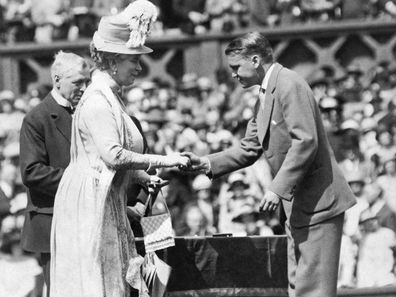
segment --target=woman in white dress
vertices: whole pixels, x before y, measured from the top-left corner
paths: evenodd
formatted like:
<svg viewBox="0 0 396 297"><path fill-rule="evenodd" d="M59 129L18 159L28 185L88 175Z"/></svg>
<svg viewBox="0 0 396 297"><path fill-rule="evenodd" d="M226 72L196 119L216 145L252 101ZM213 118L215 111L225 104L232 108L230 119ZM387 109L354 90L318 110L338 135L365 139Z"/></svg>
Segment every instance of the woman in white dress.
<svg viewBox="0 0 396 297"><path fill-rule="evenodd" d="M143 259L136 251L134 237L128 222L126 212L126 190L130 183L137 183L147 187L161 179L147 175L146 170L153 168L189 165L189 158L178 155L164 156L143 154L143 138L136 126L127 113L119 95L122 86L131 85L142 68L139 63L141 55L153 51L143 44L151 23L156 19L156 7L146 0L137 0L128 6L123 12L114 16L102 17L91 45L91 55L98 69L92 74L92 82L87 89L78 105L73 118L71 152L71 161L64 174L56 194L51 239L51 280L50 297L127 297L130 293L130 286L138 290L141 296L147 296L147 288L141 276L140 269Z"/></svg>

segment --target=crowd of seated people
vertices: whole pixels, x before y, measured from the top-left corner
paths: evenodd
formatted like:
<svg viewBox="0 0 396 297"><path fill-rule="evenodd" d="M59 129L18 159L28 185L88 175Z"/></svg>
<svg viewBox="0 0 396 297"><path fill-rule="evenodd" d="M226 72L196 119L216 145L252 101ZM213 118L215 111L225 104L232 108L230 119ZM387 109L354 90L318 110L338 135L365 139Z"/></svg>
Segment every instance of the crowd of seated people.
<svg viewBox="0 0 396 297"><path fill-rule="evenodd" d="M396 71L384 63L377 66L370 75L355 67L348 67L343 77L334 77L329 71L318 71L319 75L312 76L309 81L320 108L334 154L358 201L355 207L347 211L342 245L339 281L340 287L371 287L389 285L396 285L394 254L396 242ZM174 86L159 79L139 82L135 87L124 89L123 96L128 112L140 119L151 152L161 154L174 152L191 151L198 155L202 155L226 149L243 137L246 124L251 117L257 94L257 88L243 89L232 82L224 69L219 69L214 80L189 73L184 75L178 84ZM160 176L171 183L162 189L172 216L175 234L179 236L209 236L216 233L228 233L238 236L260 235L264 236L284 234L278 213L258 213L258 205L272 178L266 161L263 156L256 164L218 179L211 180L205 175L187 175L175 169L164 169L159 172ZM1 245L6 247L11 243L19 242L18 235L23 223L23 214L26 203L26 193L19 173L19 129L25 114L40 102L49 90L44 86L29 88L27 93L19 96L8 90L0 91L0 166L0 203ZM6 261L14 256L24 258L31 264L30 279L37 275L37 267L32 264L32 255L27 255L16 249L14 254L8 249L3 249L0 259ZM369 77L369 81L363 81L362 77ZM0 286L4 280L0 276Z"/></svg>
<svg viewBox="0 0 396 297"><path fill-rule="evenodd" d="M347 19L375 19L388 20L396 17L396 0L268 0L264 1L258 0L152 0L160 10L159 19L153 30L153 35L175 35L181 32L192 35L213 32L227 33L251 27L270 27L301 23L336 21ZM103 15L116 13L130 2L123 0L114 1L92 0L65 1L61 0L0 0L0 42L5 43L24 41L46 43L56 40L68 40L73 41L79 38L91 37L99 19Z"/></svg>

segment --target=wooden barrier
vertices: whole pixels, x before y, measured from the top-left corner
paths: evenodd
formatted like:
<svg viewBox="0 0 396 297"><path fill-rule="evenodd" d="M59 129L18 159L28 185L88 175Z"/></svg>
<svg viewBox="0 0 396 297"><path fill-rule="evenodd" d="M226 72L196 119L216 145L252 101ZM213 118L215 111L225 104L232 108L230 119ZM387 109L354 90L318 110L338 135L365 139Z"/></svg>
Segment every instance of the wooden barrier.
<svg viewBox="0 0 396 297"><path fill-rule="evenodd" d="M370 21L344 21L340 22L300 24L271 28L249 28L248 31L258 30L266 34L272 43L279 62L299 72L306 78L319 69L328 68L337 75L341 75L349 64L356 64L366 71L383 61L395 67L396 21L388 21L372 20ZM143 71L140 79L148 80L158 77L173 84L185 73L195 72L200 76L207 76L213 79L216 69L226 66L223 52L226 45L231 39L245 32L240 31L229 34L210 33L200 36L190 36L182 34L158 36L150 38L148 45L155 49L154 53L143 57ZM0 89L10 89L17 93L25 92L31 83L51 83L48 68L52 60L54 53L61 49L71 51L88 56L88 50L89 40L80 40L75 42L61 41L48 44L21 43L0 46Z"/></svg>
<svg viewBox="0 0 396 297"><path fill-rule="evenodd" d="M396 286L388 286L390 287L371 288L349 289L340 289L338 295L340 297L395 297L396 295Z"/></svg>

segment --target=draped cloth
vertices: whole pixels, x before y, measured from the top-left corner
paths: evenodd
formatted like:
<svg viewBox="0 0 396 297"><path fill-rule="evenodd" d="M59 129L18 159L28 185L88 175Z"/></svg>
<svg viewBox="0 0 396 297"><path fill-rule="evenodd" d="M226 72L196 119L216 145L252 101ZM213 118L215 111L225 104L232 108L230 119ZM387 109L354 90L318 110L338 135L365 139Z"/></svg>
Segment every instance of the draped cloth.
<svg viewBox="0 0 396 297"><path fill-rule="evenodd" d="M136 253L134 236L126 217L126 191L129 182L134 181L134 170L116 169L104 161L103 154L107 153L108 146L103 147L96 141L98 137L118 142L126 150L143 153L143 140L142 136L130 117L126 114L124 105L114 90L115 83L110 76L97 70L93 75L91 84L84 94L74 114L72 127L71 154L71 161L63 176L56 194L51 234L51 297L127 297L130 293L130 286L140 291L140 296L148 296L146 285L142 279L140 267L144 259ZM92 110L95 105L105 106L102 112L111 116L99 118ZM116 127L117 135L109 135L112 130L105 127ZM99 125L101 129L94 129L94 125ZM92 135L101 130L100 135Z"/></svg>

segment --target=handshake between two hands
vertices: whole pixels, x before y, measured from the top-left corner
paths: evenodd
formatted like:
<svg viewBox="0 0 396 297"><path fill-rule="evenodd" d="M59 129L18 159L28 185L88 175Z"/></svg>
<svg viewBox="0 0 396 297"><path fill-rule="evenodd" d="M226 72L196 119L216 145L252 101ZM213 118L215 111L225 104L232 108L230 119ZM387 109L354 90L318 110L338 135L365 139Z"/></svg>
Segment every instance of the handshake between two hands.
<svg viewBox="0 0 396 297"><path fill-rule="evenodd" d="M188 172L195 173L201 173L208 174L211 170L209 159L206 157L199 157L194 154L190 152L184 152L180 153L180 157L186 157L189 159L184 159L185 164L178 164L179 169L183 172L190 173ZM269 190L267 190L259 205L259 211L275 211L278 207L280 203L281 197L277 194Z"/></svg>
<svg viewBox="0 0 396 297"><path fill-rule="evenodd" d="M169 163L167 164L171 167L178 167L182 172L191 173L195 173L199 172L206 173L210 170L209 160L205 157L199 157L192 153L188 152L181 153L173 154L167 156ZM156 175L150 175L150 179L146 185L147 189L150 194L157 194L161 188L169 184L169 180L164 180ZM130 216L139 219L144 216L145 210L145 205L138 201L134 207L128 207L128 212Z"/></svg>
<svg viewBox="0 0 396 297"><path fill-rule="evenodd" d="M200 157L190 152L181 152L183 153L170 155L168 157L174 159L170 162L174 165L172 166L177 166L182 172L191 173L201 173L208 174L211 170L209 159L206 157ZM280 203L281 197L277 194L269 190L267 190L259 205L259 211L275 211ZM149 191L154 192L158 192L160 188L168 184L170 182L163 180L157 176L151 176L152 180L149 186Z"/></svg>
<svg viewBox="0 0 396 297"><path fill-rule="evenodd" d="M190 152L181 152L180 155L186 163L180 164L178 166L179 169L184 172L203 173L207 174L210 170L210 165L209 161L207 157L199 157L196 155Z"/></svg>
<svg viewBox="0 0 396 297"><path fill-rule="evenodd" d="M183 153L178 153L167 155L168 160L171 167L178 167L180 171L187 173L207 173L210 169L209 160L205 157L199 157L194 154L190 152L181 152ZM161 179L161 178L155 175L151 175L149 183L147 185L148 191L151 193L156 193L163 187L169 184L169 181Z"/></svg>

